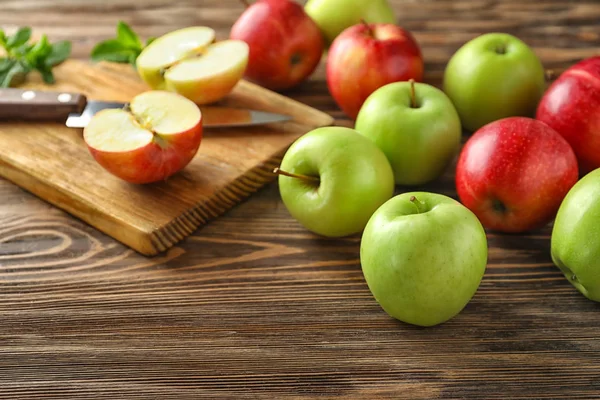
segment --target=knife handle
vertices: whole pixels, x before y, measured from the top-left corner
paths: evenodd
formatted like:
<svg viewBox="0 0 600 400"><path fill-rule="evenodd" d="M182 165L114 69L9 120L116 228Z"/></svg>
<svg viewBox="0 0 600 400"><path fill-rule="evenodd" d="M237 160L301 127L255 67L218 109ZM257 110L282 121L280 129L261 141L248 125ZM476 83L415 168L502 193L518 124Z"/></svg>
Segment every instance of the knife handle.
<svg viewBox="0 0 600 400"><path fill-rule="evenodd" d="M39 91L10 88L0 89L0 121L5 120L40 121L65 121L70 113L81 113L85 107L87 100L85 96L81 94L64 92Z"/></svg>

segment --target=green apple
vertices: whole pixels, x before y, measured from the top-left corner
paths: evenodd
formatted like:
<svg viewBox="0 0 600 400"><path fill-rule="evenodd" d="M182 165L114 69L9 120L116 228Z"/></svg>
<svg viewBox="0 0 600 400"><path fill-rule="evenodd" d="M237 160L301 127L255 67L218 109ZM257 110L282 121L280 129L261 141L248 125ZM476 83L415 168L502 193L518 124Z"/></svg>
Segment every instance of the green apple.
<svg viewBox="0 0 600 400"><path fill-rule="evenodd" d="M441 175L457 153L460 147L462 133L460 119L450 99L440 90L427 84L412 81L391 83L380 88L370 95L361 108L356 121L355 130L371 140L385 153L393 168L396 184L405 185L419 185L432 181Z"/></svg>
<svg viewBox="0 0 600 400"><path fill-rule="evenodd" d="M502 33L489 33L480 36L464 44L451 58L445 69L443 88L455 106L461 119L463 127L472 132L486 124L507 117L516 116L533 117L537 106L545 90L545 72L540 60L531 48L521 40L511 35Z"/></svg>
<svg viewBox="0 0 600 400"><path fill-rule="evenodd" d="M341 127L323 127L314 130L302 136L292 144L284 156L280 168L275 171L279 173L279 188L282 199L290 214L309 230L323 236L332 237L342 237L362 231L373 212L394 194L394 179L391 167L382 151L370 141L352 129Z"/></svg>
<svg viewBox="0 0 600 400"><path fill-rule="evenodd" d="M444 195L425 192L410 192L393 197L379 208L370 219L363 233L360 248L360 259L363 273L369 288L377 302L390 316L407 323L422 326L433 326L447 321L460 313L476 293L486 269L488 249L485 231L479 221L473 213L457 201Z"/></svg>
<svg viewBox="0 0 600 400"><path fill-rule="evenodd" d="M308 0L305 6L305 11L317 24L321 30L328 45L344 30L349 27L360 23L361 19L368 23L388 23L395 24L397 21L393 10L387 0Z"/></svg>
<svg viewBox="0 0 600 400"><path fill-rule="evenodd" d="M572 285L590 300L600 302L600 169L596 169L583 177L571 188L561 204L554 222L551 239L551 254L553 262L561 270Z"/></svg>

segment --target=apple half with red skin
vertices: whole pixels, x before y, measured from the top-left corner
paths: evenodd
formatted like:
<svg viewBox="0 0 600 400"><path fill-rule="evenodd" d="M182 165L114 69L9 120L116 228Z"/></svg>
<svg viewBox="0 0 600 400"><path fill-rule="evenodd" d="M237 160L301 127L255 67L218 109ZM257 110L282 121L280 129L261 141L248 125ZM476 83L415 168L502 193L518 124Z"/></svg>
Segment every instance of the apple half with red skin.
<svg viewBox="0 0 600 400"><path fill-rule="evenodd" d="M295 86L305 80L313 73L320 61L324 48L324 41L321 31L315 22L310 18L301 5L290 0L259 0L248 7L231 28L230 39L245 41L249 47L249 59L245 74L246 78L262 86L272 90L285 90Z"/></svg>
<svg viewBox="0 0 600 400"><path fill-rule="evenodd" d="M536 118L550 126L564 137L570 144L578 159L581 175L600 167L600 56L595 56L581 61L567 69L551 85L543 96L537 109Z"/></svg>
<svg viewBox="0 0 600 400"><path fill-rule="evenodd" d="M138 95L132 99L128 109L105 109L95 115L84 130L83 138L90 152L96 161L110 173L130 183L143 184L164 180L181 170L193 159L199 148L202 138L202 115L197 105L188 99L176 93L165 91L149 91Z"/></svg>
<svg viewBox="0 0 600 400"><path fill-rule="evenodd" d="M329 91L338 105L349 118L356 119L359 111L366 99L377 89L387 84L399 81L407 81L412 79L418 82L422 81L424 70L424 65L421 50L411 33L394 24L370 24L362 23L348 28L341 33L333 42L329 50L326 68L326 74Z"/></svg>
<svg viewBox="0 0 600 400"><path fill-rule="evenodd" d="M506 233L515 233L529 231L540 228L552 220L565 196L578 179L578 167L575 155L571 147L561 135L543 123L534 119L523 117L509 117L485 125L474 133L466 142L459 156L456 171L456 189L461 202L479 218L485 228Z"/></svg>

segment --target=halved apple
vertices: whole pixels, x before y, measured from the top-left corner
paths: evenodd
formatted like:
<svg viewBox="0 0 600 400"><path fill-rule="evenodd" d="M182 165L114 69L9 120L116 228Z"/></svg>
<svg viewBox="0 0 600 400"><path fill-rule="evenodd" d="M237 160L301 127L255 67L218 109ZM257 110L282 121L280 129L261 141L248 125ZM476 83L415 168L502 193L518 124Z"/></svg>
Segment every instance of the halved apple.
<svg viewBox="0 0 600 400"><path fill-rule="evenodd" d="M128 109L105 109L95 115L84 130L83 136L90 152L96 161L110 173L128 182L142 184L164 180L186 167L196 154L202 139L202 115L197 105L188 99L178 94L166 91L147 91L133 98Z"/></svg>
<svg viewBox="0 0 600 400"><path fill-rule="evenodd" d="M190 27L171 32L158 38L143 50L136 60L137 69L140 76L151 88L155 89L172 91L183 95L197 104L206 104L215 102L226 96L243 76L248 63L249 47L243 40L227 40L215 43L215 31L207 27Z"/></svg>

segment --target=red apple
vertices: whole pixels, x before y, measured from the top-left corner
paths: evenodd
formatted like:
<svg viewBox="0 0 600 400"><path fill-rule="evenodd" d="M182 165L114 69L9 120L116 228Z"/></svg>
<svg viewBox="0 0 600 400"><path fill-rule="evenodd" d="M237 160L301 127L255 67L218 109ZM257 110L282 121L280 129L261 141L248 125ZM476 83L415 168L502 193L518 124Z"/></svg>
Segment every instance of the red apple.
<svg viewBox="0 0 600 400"><path fill-rule="evenodd" d="M585 174L600 167L600 55L579 62L563 72L545 93L538 106L536 118L547 124L563 136L571 145L578 159L581 174Z"/></svg>
<svg viewBox="0 0 600 400"><path fill-rule="evenodd" d="M316 24L306 13L301 5L289 0L259 0L248 7L232 27L230 34L230 39L243 40L248 44L250 49L248 66L245 73L245 77L264 87L274 90L284 90L295 86L309 77L318 65L324 49L324 42L321 32Z"/></svg>
<svg viewBox="0 0 600 400"><path fill-rule="evenodd" d="M128 182L141 184L164 180L184 168L193 158L197 152L202 138L202 116L197 104L176 93L164 91L147 91L133 98L129 106L129 110L119 109L105 109L95 115L84 130L84 139L92 155L99 164L112 174Z"/></svg>
<svg viewBox="0 0 600 400"><path fill-rule="evenodd" d="M565 139L550 127L534 119L522 117L510 117L487 124L474 133L465 144L459 156L456 172L456 187L461 202L475 214L486 228L499 231L512 233L528 231L542 227L553 219L562 201L570 189L578 181L578 166L574 152Z"/></svg>
<svg viewBox="0 0 600 400"><path fill-rule="evenodd" d="M422 81L424 66L421 51L416 41L409 32L393 24L369 24L363 23L346 28L334 41L329 50L326 69L329 90L338 105L349 118L356 119L359 111L366 98L377 89L389 83L413 79L418 82Z"/></svg>

